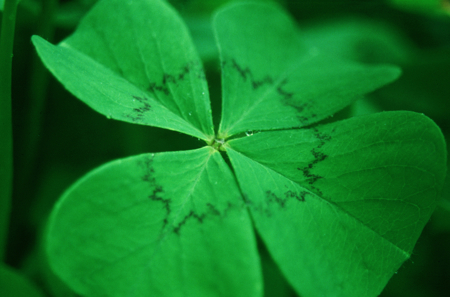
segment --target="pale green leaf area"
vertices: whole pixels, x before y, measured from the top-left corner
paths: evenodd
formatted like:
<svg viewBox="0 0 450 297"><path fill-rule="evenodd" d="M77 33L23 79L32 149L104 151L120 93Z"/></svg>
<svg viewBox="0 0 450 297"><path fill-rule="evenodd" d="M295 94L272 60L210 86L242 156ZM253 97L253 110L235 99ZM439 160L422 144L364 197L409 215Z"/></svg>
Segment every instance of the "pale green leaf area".
<svg viewBox="0 0 450 297"><path fill-rule="evenodd" d="M43 293L28 279L17 271L5 265L1 264L0 267L0 296L5 297L16 297L20 296L35 297L44 297Z"/></svg>
<svg viewBox="0 0 450 297"><path fill-rule="evenodd" d="M53 46L38 37L34 37L33 41L44 64L64 85L68 90L95 110L111 118L128 122L171 129L192 135L207 140L212 138L213 129L208 89L200 59L194 47L185 25L175 11L163 1L154 0L146 1L136 1L111 0L98 2L82 21L74 34L57 46Z"/></svg>
<svg viewBox="0 0 450 297"><path fill-rule="evenodd" d="M400 73L398 68L386 65L368 66L338 59L323 53L314 48L308 48L300 38L294 23L286 14L274 5L238 4L222 10L216 14L213 23L222 64L222 95L223 99L222 120L219 130L219 137L224 138L248 130L270 130L305 126L319 121L340 110L363 95L397 78Z"/></svg>
<svg viewBox="0 0 450 297"><path fill-rule="evenodd" d="M197 150L185 152L146 154L113 161L89 173L64 194L51 216L47 250L54 270L80 294L89 296L262 296L262 279L254 232L250 219L231 171L218 152L208 146Z"/></svg>
<svg viewBox="0 0 450 297"><path fill-rule="evenodd" d="M436 205L445 175L445 143L439 128L425 116L410 112L386 112L363 117L358 117L322 126L306 129L256 133L252 136L232 140L227 143L229 155L248 206L255 221L256 227L274 258L291 283L303 297L316 296L377 296L404 260L408 259L415 243Z"/></svg>

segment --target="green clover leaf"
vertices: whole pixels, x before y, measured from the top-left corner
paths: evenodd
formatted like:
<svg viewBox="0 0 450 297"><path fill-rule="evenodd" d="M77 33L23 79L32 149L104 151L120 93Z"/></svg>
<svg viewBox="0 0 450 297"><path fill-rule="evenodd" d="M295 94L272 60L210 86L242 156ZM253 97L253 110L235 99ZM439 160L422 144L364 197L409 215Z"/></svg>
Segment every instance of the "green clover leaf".
<svg viewBox="0 0 450 297"><path fill-rule="evenodd" d="M400 72L396 67L385 65L366 65L341 60L306 46L299 38L294 22L277 6L248 3L230 5L216 13L213 23L222 66L222 118L215 136L207 86L201 63L184 24L174 10L161 0L102 0L85 17L74 34L55 47L35 35L33 42L43 62L68 90L99 113L114 119L175 130L205 140L207 146L196 150L139 155L113 161L90 172L66 191L56 205L50 217L47 238L47 249L51 267L76 292L85 296L263 296L263 285L261 267L256 241L257 232L285 277L301 296L378 296L391 276L410 255L419 235L435 207L445 174L445 143L438 127L425 116L409 112L388 112L353 118L324 125L314 125L366 94L396 79ZM233 171L222 157L227 154Z"/></svg>

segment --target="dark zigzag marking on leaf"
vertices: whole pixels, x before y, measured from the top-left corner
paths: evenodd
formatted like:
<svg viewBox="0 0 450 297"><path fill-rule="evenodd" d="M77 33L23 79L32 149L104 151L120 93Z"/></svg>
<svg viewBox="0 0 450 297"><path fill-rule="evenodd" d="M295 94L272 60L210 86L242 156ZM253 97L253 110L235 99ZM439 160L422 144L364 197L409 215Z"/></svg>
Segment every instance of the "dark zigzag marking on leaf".
<svg viewBox="0 0 450 297"><path fill-rule="evenodd" d="M249 67L244 67L238 64L234 58L229 60L224 60L222 63L222 67L225 67L229 65L232 69L236 70L244 82L249 81L251 84L253 89L256 90L263 86L268 85L272 86L275 84L275 80L272 76L268 75L264 76L261 80L256 80L252 72ZM300 114L309 106L306 102L300 105L293 104L292 100L293 100L295 93L287 91L284 88L288 81L286 77L277 87L276 90L277 94L281 96L282 98L281 102L286 105L295 108L299 114ZM318 116L315 114L311 114L310 118L298 114L297 118L302 124Z"/></svg>
<svg viewBox="0 0 450 297"><path fill-rule="evenodd" d="M133 96L134 99L143 104L143 106L138 108L134 108L133 110L140 114L137 116L142 117L143 115L143 113L150 111L151 107L151 106L148 102L147 103L148 99L144 97L144 98L136 96Z"/></svg>
<svg viewBox="0 0 450 297"><path fill-rule="evenodd" d="M308 106L308 105L309 104L305 103L299 105L295 105L290 102L294 94L293 92L288 92L284 91L283 86L288 83L287 79L284 79L277 88L277 92L283 96L283 103L287 105L296 109L298 113L297 118L302 124L307 122L311 117L312 118L314 118L318 116L315 114L311 114L310 118L307 117L300 115Z"/></svg>
<svg viewBox="0 0 450 297"><path fill-rule="evenodd" d="M321 152L320 153L320 148L322 148L327 142L331 140L331 136L324 133L320 133L317 128L313 128L314 135L319 141L319 145L310 151L314 158L312 162L305 167L301 168L296 168L301 171L308 182L312 190L316 191L319 195L323 195L322 191L313 185L315 182L324 177L311 173L311 170L319 163L325 160L328 156Z"/></svg>
<svg viewBox="0 0 450 297"><path fill-rule="evenodd" d="M294 198L301 202L304 202L305 200L306 194L308 194L309 193L305 191L301 191L298 193L294 192L290 190L284 193L284 194L287 200L289 198Z"/></svg>
<svg viewBox="0 0 450 297"><path fill-rule="evenodd" d="M181 81L185 79L187 75L196 70L196 77L202 80L206 80L206 78L203 69L198 61L192 61L187 63L182 67L180 72L176 74L172 74L166 73L163 74L161 80L158 82L150 82L148 89L150 92L155 93L156 91L164 93L166 96L170 95L170 90L167 84L176 84Z"/></svg>
<svg viewBox="0 0 450 297"><path fill-rule="evenodd" d="M231 59L231 64L232 68L236 70L243 79L245 81L247 81L247 79L251 82L252 86L253 89L257 89L267 84L268 85L273 85L274 81L272 77L268 75L266 75L263 79L259 80L255 80L251 71L248 67L243 68L237 63L235 59ZM223 61L223 66L227 65L227 61Z"/></svg>
<svg viewBox="0 0 450 297"><path fill-rule="evenodd" d="M133 96L134 99L143 104L143 106L138 108L134 108L133 111L135 111L137 120L141 120L142 119L145 113L151 110L151 105L147 102L148 100L147 98L143 98L135 96Z"/></svg>
<svg viewBox="0 0 450 297"><path fill-rule="evenodd" d="M164 191L162 186L157 184L156 180L154 176L155 172L152 165L153 161L153 155L151 158L147 158L142 162L144 167L145 174L141 178L144 182L148 183L151 189L151 193L147 196L150 200L155 201L162 203L163 207L166 211L166 215L163 221L163 230L167 227L169 223L168 219L172 212L171 204L173 200L169 199L165 199L159 195L164 192ZM201 223L208 217L217 216L225 216L230 209L235 206L229 202L228 202L226 207L222 213L213 205L210 203L206 203L208 210L204 213L199 214L192 210L186 215L183 218L177 225L172 227L173 233L179 234L180 230L189 220L194 219Z"/></svg>
<svg viewBox="0 0 450 297"><path fill-rule="evenodd" d="M272 203L273 202L277 203L281 208L284 208L286 203L287 199L283 199L277 196L276 195L276 194L269 190L268 190L265 192L266 196L266 202Z"/></svg>
<svg viewBox="0 0 450 297"><path fill-rule="evenodd" d="M175 75L164 73L161 80L160 84L153 82L149 84L148 90L155 94L155 91L163 92L166 95L170 95L168 84L175 84L179 82L184 80L187 74L191 73L193 70L197 70L197 78L204 80L206 79L204 74L203 69L200 64L196 61L192 61L187 63L182 67L181 71ZM134 122L140 122L143 120L145 113L151 110L151 106L148 102L148 99L144 97L133 96L133 99L143 104L143 106L133 109L133 115L126 114L125 117L129 118Z"/></svg>
<svg viewBox="0 0 450 297"><path fill-rule="evenodd" d="M159 196L164 191L161 185L158 185L154 176L154 169L152 165L153 161L153 156L150 158L148 158L143 162L145 173L141 178L144 182L148 183L151 189L151 193L148 196L149 199L153 201L157 201L162 203L164 208L166 212L166 216L163 222L163 230L167 226L168 222L168 217L171 212L171 205L170 207L171 199L165 199Z"/></svg>
<svg viewBox="0 0 450 297"><path fill-rule="evenodd" d="M130 119L134 122L140 122L143 120L144 116L147 112L151 111L151 106L148 102L148 98L144 97L132 96L133 97L133 101L137 101L143 105L141 107L133 108L133 113L131 114L124 114L124 116Z"/></svg>
<svg viewBox="0 0 450 297"><path fill-rule="evenodd" d="M166 95L170 95L168 84L175 84L181 81L183 81L188 74L195 70L197 71L197 78L204 80L206 79L204 74L203 69L200 64L196 61L192 61L183 66L180 72L174 75L165 73L163 75L160 84L153 82L149 84L148 90L156 95L155 90L163 93ZM125 114L125 117L129 118L134 122L142 122L145 114L151 110L151 106L148 102L148 99L144 97L132 96L134 100L136 100L142 104L142 106L137 108L133 108L133 115Z"/></svg>
<svg viewBox="0 0 450 297"><path fill-rule="evenodd" d="M191 210L188 215L186 215L183 219L178 225L174 227L173 231L177 234L179 234L179 232L182 226L184 226L189 219L196 219L199 223L203 223L203 219L206 217L206 213L198 215L195 212Z"/></svg>
<svg viewBox="0 0 450 297"><path fill-rule="evenodd" d="M283 193L284 194L284 198L278 196L273 192L268 189L265 193L265 202L268 204L273 204L273 203L277 204L280 208L285 209L287 201L293 198L299 202L306 202L306 195L310 194L309 192L305 191L296 192L296 191L289 190ZM245 193L243 196L244 203L249 207L256 211L263 212L268 217L272 216L272 213L268 207L266 208L256 206L248 197Z"/></svg>
<svg viewBox="0 0 450 297"><path fill-rule="evenodd" d="M213 205L209 203L205 203L208 208L208 209L205 213L199 214L195 213L192 209L173 229L173 231L177 234L179 234L181 228L190 220L194 219L198 221L199 223L203 223L205 218L212 216L225 216L228 211L235 206L229 202L228 202L226 207L222 213Z"/></svg>

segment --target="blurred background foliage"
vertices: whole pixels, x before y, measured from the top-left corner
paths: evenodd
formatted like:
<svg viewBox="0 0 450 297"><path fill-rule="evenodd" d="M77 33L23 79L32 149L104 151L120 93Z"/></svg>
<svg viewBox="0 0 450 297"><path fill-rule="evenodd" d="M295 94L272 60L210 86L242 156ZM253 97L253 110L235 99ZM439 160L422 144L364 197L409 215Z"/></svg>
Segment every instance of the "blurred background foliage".
<svg viewBox="0 0 450 297"><path fill-rule="evenodd" d="M59 42L71 33L85 13L97 0L22 0L19 5L14 50L12 95L13 101L14 153L14 193L7 263L28 277L32 284L17 286L26 289L34 284L49 296L77 296L52 274L46 263L42 242L46 219L54 203L66 188L88 171L110 160L140 153L182 150L200 147L203 143L192 137L162 129L140 126L109 120L93 111L71 95L44 69L30 41L32 35L37 34L54 43ZM404 71L399 80L359 100L333 119L389 110L412 110L429 116L440 126L448 143L450 135L450 0L279 0L278 3L286 8L299 24L299 33L312 49L327 51L341 58L355 60L365 63L388 63L399 65ZM393 277L381 296L388 297L444 297L450 295L450 178L446 178L441 202L419 240L412 256ZM170 0L186 21L204 63L209 83L216 126L219 119L220 103L220 68L210 23L212 11L229 0ZM266 296L296 296L261 245L265 281ZM16 273L0 269L3 276Z"/></svg>

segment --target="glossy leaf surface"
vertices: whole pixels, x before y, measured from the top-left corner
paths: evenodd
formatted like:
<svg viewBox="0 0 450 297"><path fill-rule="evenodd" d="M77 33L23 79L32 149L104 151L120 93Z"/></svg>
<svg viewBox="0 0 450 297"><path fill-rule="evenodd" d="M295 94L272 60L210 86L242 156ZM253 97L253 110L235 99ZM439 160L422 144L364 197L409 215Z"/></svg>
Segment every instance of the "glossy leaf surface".
<svg viewBox="0 0 450 297"><path fill-rule="evenodd" d="M392 275L409 256L417 239L435 207L445 174L445 143L437 126L425 116L409 112L390 112L355 118L310 129L264 132L248 137L230 141L228 151L240 185L258 230L272 255L290 282L302 296L378 296Z"/></svg>
<svg viewBox="0 0 450 297"><path fill-rule="evenodd" d="M213 130L208 89L201 63L185 25L175 11L161 0L138 1L108 0L99 2L82 21L74 34L57 46L52 45L37 36L33 37L33 41L41 58L46 66L64 85L68 90L95 110L111 118L133 123L155 126L183 132L206 140L212 138Z"/></svg>
<svg viewBox="0 0 450 297"><path fill-rule="evenodd" d="M218 152L208 147L193 151L140 155L112 162L92 171L66 192L52 214L48 236L48 253L54 270L81 295L92 296L262 296L262 283L256 243L250 219L231 171Z"/></svg>
<svg viewBox="0 0 450 297"><path fill-rule="evenodd" d="M395 66L370 66L340 60L306 47L300 39L294 23L285 13L275 6L252 4L236 4L222 10L215 15L213 25L218 43L222 66L222 91L223 101L222 120L219 130L220 137L226 137L249 130L268 130L306 126L329 116L343 108L361 96L397 78L400 72Z"/></svg>

